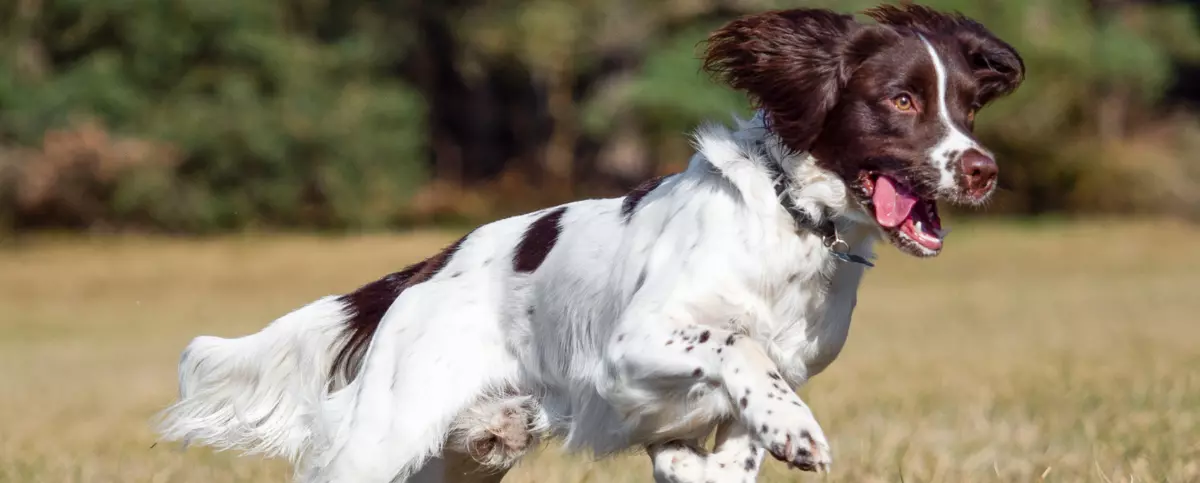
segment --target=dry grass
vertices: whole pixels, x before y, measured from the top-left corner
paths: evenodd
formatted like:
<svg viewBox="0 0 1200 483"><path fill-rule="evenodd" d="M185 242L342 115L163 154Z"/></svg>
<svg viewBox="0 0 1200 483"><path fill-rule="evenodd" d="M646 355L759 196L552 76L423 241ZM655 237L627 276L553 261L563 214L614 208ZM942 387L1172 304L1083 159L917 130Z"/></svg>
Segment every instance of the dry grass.
<svg viewBox="0 0 1200 483"><path fill-rule="evenodd" d="M942 258L924 263L888 252L867 278L848 347L836 364L803 390L833 442L836 469L828 481L1200 481L1200 257L1194 229L1165 224L1086 223L1059 227L978 225L959 229ZM320 295L343 292L432 251L454 235L422 235L341 239L281 237L191 241L124 239L86 243L49 241L0 252L0 481L161 481L178 482L285 481L289 470L282 464L154 443L147 421L174 397L174 365L180 349L197 334L234 335L256 330L273 318ZM551 448L522 464L508 482L648 481L645 456L635 455L595 464L584 458L565 459ZM798 476L771 462L763 480L780 481Z"/></svg>

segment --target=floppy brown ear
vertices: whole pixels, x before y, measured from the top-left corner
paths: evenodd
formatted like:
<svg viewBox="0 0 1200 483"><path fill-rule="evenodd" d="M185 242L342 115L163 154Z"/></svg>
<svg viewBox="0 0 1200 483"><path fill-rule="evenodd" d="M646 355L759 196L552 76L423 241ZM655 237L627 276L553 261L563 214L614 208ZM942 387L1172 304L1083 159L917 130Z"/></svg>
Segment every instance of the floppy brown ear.
<svg viewBox="0 0 1200 483"><path fill-rule="evenodd" d="M1005 96L1016 90L1025 79L1025 66L1018 52L1010 45L991 34L984 26L967 18L961 25L960 29L956 35L962 45L980 86L979 98L981 104L986 104L997 98Z"/></svg>
<svg viewBox="0 0 1200 483"><path fill-rule="evenodd" d="M819 9L792 9L746 16L730 22L708 37L703 67L717 79L749 94L757 106L764 110L770 127L790 148L799 151L807 151L820 131L826 116L836 103L839 91L851 73L842 56L852 35L861 26L852 16Z"/></svg>
<svg viewBox="0 0 1200 483"><path fill-rule="evenodd" d="M911 29L919 33L950 36L956 39L968 61L980 86L979 99L980 104L985 104L999 97L1010 94L1024 81L1025 66L1021 57L1015 48L998 38L980 23L959 13L943 13L922 5L904 4L900 5L882 5L868 10L863 13L884 25Z"/></svg>

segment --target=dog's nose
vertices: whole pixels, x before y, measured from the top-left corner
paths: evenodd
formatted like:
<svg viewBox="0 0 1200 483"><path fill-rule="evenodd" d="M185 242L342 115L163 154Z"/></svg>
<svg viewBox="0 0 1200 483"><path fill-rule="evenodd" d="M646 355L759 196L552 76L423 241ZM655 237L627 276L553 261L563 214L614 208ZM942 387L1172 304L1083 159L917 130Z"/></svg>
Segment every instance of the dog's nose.
<svg viewBox="0 0 1200 483"><path fill-rule="evenodd" d="M962 170L967 190L973 194L982 194L989 189L998 175L998 166L992 157L976 149L969 149L961 158Z"/></svg>

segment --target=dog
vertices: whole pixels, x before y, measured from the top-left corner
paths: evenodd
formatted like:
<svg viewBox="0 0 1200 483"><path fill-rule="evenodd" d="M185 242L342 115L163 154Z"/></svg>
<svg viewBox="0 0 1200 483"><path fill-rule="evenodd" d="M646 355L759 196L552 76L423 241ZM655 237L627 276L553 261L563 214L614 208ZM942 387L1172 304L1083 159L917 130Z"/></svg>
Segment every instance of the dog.
<svg viewBox="0 0 1200 483"><path fill-rule="evenodd" d="M276 320L258 333L235 339L201 336L189 343L179 362L180 399L164 411L159 431L164 440L194 441L219 448L293 459L298 480L308 482L496 481L541 437L558 438L569 451L591 451L597 458L643 447L652 461L655 481L688 483L754 481L765 454L804 471L829 471L832 450L810 407L796 395L796 389L830 365L844 346L860 282L879 240L917 258L936 256L945 242L936 202L980 206L996 189L998 168L994 157L973 135L975 113L1022 84L1026 66L1017 51L970 17L907 4L880 6L863 12L868 19L821 9L779 10L737 18L710 34L703 58L705 71L753 99L756 115L731 127L707 125L694 132L695 153L685 171L645 182L624 197L578 201L482 225L430 258L343 295L323 297ZM716 442L711 452L700 445L715 429Z"/></svg>

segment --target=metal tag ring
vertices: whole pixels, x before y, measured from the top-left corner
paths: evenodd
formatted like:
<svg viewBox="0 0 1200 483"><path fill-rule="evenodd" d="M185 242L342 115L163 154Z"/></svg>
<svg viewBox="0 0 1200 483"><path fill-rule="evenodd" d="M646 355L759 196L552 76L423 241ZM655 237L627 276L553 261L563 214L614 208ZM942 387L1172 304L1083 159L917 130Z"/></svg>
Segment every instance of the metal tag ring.
<svg viewBox="0 0 1200 483"><path fill-rule="evenodd" d="M837 252L844 253L849 251L850 247L847 242L835 236L825 238L825 243L826 247L831 250ZM842 246L845 250L838 250L837 247Z"/></svg>

